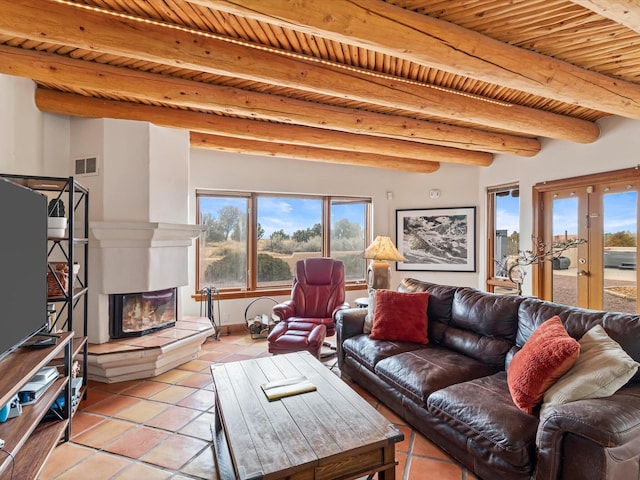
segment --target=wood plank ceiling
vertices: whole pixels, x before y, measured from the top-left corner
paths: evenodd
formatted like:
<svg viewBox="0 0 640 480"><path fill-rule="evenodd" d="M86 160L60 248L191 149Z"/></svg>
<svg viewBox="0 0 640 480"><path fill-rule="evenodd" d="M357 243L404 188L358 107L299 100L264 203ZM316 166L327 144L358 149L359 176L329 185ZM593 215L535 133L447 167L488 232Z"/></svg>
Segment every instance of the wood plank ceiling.
<svg viewBox="0 0 640 480"><path fill-rule="evenodd" d="M141 120L190 131L192 146L228 151L430 173L444 161L475 166L489 166L497 152L529 157L540 151L542 137L582 143L596 142L600 133L595 120L611 114L640 120L640 4L632 0L95 0L0 0L0 73L32 78L38 85L34 102L43 111L69 115Z"/></svg>

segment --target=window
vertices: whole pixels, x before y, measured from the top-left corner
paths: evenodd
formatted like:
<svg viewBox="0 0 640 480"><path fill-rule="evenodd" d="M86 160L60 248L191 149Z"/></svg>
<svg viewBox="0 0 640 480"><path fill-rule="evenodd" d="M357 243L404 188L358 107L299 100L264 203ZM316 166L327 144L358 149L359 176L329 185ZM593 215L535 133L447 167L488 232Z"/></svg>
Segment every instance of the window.
<svg viewBox="0 0 640 480"><path fill-rule="evenodd" d="M251 193L231 193L199 191L196 197L199 223L208 227L199 238L197 258L198 283L197 290L209 286L217 287L223 294L262 295L271 290L290 289L295 261L312 257L327 256L344 261L346 282L354 284L364 283L366 264L360 253L365 249L368 236L371 200L367 198L355 198L320 196L282 195Z"/></svg>
<svg viewBox="0 0 640 480"><path fill-rule="evenodd" d="M508 280L508 271L517 257L519 249L519 188L517 184L512 184L489 188L487 193L488 203L488 226L489 236L487 256L488 261L487 270L487 291L503 293L511 292L515 285Z"/></svg>

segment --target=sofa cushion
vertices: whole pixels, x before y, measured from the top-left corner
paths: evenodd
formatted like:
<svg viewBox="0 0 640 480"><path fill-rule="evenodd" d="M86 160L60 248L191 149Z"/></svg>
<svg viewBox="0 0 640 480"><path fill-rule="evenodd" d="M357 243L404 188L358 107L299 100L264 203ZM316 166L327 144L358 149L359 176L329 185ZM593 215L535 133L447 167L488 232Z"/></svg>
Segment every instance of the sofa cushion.
<svg viewBox="0 0 640 480"><path fill-rule="evenodd" d="M424 406L427 398L432 392L453 384L496 373L497 369L444 347L433 344L429 344L420 349L397 354L379 361L375 367L375 373L393 387L418 404Z"/></svg>
<svg viewBox="0 0 640 480"><path fill-rule="evenodd" d="M545 392L540 417L544 416L549 409L555 406L582 399L609 397L629 381L637 371L639 365L624 352L618 343L612 340L600 325L596 325L586 333L580 340L580 354L573 367Z"/></svg>
<svg viewBox="0 0 640 480"><path fill-rule="evenodd" d="M554 316L542 324L531 336L520 351L513 357L508 370L508 384L514 403L523 411L531 414L533 410L541 401L545 392L552 384L572 367L579 355L579 343L568 335L559 317Z"/></svg>
<svg viewBox="0 0 640 480"><path fill-rule="evenodd" d="M427 308L429 296L428 292L400 292L382 289L377 291L375 295L375 308L373 324L370 335L372 339L406 341L424 344L428 343L427 334Z"/></svg>
<svg viewBox="0 0 640 480"><path fill-rule="evenodd" d="M599 324L603 326L609 337L616 341L633 360L640 363L640 344L637 340L640 336L640 315L589 310L548 302L533 298L525 298L521 304L519 310L519 327L514 348L507 357L507 361L521 348L536 328L547 319L555 315L560 317L569 335L576 339L580 338L592 327ZM640 382L640 371L632 378L631 382Z"/></svg>
<svg viewBox="0 0 640 480"><path fill-rule="evenodd" d="M429 329L438 322L448 324L451 319L452 306L454 294L458 287L430 283L411 278L403 278L397 290L407 292L427 292L431 295L428 304L427 315L430 321ZM431 330L428 335L431 336Z"/></svg>
<svg viewBox="0 0 640 480"><path fill-rule="evenodd" d="M440 339L440 343L457 351L493 366L504 368L506 354L512 348L518 328L518 309L523 297L493 294L470 288L460 288L455 293L452 308L452 318L448 327L444 330Z"/></svg>
<svg viewBox="0 0 640 480"><path fill-rule="evenodd" d="M450 386L432 393L427 400L427 409L435 417L464 435L465 444L459 447L467 451L476 450L480 456L483 449L491 454L482 456L483 458L495 455L509 464L520 467L535 465L535 438L539 418L524 413L515 406L510 397L505 372L499 372L493 375L476 379Z"/></svg>
<svg viewBox="0 0 640 480"><path fill-rule="evenodd" d="M372 339L369 335L361 334L349 338L344 341L342 345L342 349L347 356L351 356L355 358L367 368L373 372L377 363L384 358L408 351L424 348L424 345L411 342L404 342L380 340Z"/></svg>

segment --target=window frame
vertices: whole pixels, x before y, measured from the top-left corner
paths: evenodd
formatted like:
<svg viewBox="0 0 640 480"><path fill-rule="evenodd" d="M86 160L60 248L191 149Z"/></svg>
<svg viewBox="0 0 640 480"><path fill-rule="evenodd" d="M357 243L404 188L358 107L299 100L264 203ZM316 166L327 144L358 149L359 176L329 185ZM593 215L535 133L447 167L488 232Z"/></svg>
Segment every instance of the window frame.
<svg viewBox="0 0 640 480"><path fill-rule="evenodd" d="M369 245L372 231L372 207L373 199L370 197L339 195L297 194L288 193L231 191L204 189L196 189L196 221L199 225L201 213L200 208L200 197L239 197L248 199L247 240L247 286L241 287L220 289L220 298L226 299L239 298L247 298L274 295L290 294L291 286L284 286L257 288L257 265L258 243L257 235L258 215L257 205L259 197L279 197L303 199L313 199L322 201L322 256L331 256L331 211L332 201L341 201L353 203L363 202L365 206L365 223L364 228L365 248ZM195 269L195 293L191 296L197 300L201 298L200 289L200 237L196 240ZM345 283L346 290L357 290L366 288L366 263L363 270L361 279L349 281Z"/></svg>
<svg viewBox="0 0 640 480"><path fill-rule="evenodd" d="M496 220L496 201L499 193L506 192L510 192L513 190L518 190L520 195L520 187L518 181L491 187L487 187L487 234L486 257L487 261L486 266L486 288L488 292L496 293L496 289L504 289L509 293L517 293L517 286L507 278L495 275L495 258ZM519 208L519 218L521 214Z"/></svg>

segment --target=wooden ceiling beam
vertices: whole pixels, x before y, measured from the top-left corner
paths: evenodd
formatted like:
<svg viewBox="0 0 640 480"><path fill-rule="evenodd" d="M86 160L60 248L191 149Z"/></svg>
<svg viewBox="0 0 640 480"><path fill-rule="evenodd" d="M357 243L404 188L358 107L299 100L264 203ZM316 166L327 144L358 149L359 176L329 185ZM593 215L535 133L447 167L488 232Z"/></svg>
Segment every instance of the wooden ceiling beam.
<svg viewBox="0 0 640 480"><path fill-rule="evenodd" d="M594 72L548 56L507 44L454 24L401 8L379 0L352 0L340 3L340 8L325 0L283 0L275 2L266 2L262 0L188 0L193 3L262 21L398 57L410 61L456 74L581 106L630 118L640 119L640 85ZM613 2L597 0L591 3L607 5ZM637 4L632 11L639 10Z"/></svg>
<svg viewBox="0 0 640 480"><path fill-rule="evenodd" d="M203 113L110 100L104 100L73 94L38 88L35 95L36 105L40 110L53 113L94 118L112 118L147 121L161 126L179 128L237 138L273 142L334 150L366 153L435 162L447 162L478 166L489 166L493 160L493 154L422 144L413 142L324 130L310 127L279 124Z"/></svg>
<svg viewBox="0 0 640 480"><path fill-rule="evenodd" d="M409 84L398 79L380 78L363 73L290 57L180 30L111 15L70 5L42 0L0 0L0 34L59 44L216 74L225 75L363 102L464 121L528 135L539 136L589 143L595 141L599 135L599 127L594 123L535 109L484 99L474 96L422 85Z"/></svg>
<svg viewBox="0 0 640 480"><path fill-rule="evenodd" d="M574 3L582 6L633 30L640 33L640 5L637 0L570 0Z"/></svg>
<svg viewBox="0 0 640 480"><path fill-rule="evenodd" d="M77 88L121 95L159 103L286 123L294 123L318 128L385 137L443 146L496 153L508 153L524 156L532 156L540 151L541 145L537 139L501 134L390 115L381 114L283 97L155 74L74 59L53 54L0 45L0 73L31 78L36 81L52 84L71 85Z"/></svg>
<svg viewBox="0 0 640 480"><path fill-rule="evenodd" d="M329 163L344 164L379 168L417 173L432 173L439 168L439 162L434 162L402 158L381 155L356 152L348 152L284 144L252 140L247 140L197 132L191 132L190 137L191 148L201 148L252 155L269 156L281 158L290 158L299 160L318 161Z"/></svg>

